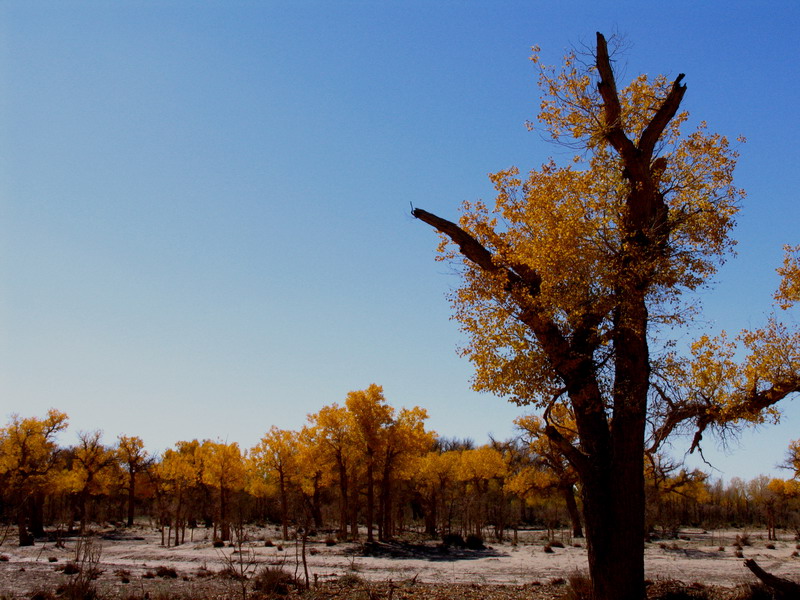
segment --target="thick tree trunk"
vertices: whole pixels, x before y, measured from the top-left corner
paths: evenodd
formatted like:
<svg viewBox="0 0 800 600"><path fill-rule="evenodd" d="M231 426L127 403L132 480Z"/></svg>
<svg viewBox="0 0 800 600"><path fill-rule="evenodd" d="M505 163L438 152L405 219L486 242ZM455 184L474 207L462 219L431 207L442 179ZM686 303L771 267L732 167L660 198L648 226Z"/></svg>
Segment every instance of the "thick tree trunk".
<svg viewBox="0 0 800 600"><path fill-rule="evenodd" d="M27 523L26 512L23 507L20 507L17 512L17 518L18 534L19 546L21 547L34 545L34 537L28 532Z"/></svg>
<svg viewBox="0 0 800 600"><path fill-rule="evenodd" d="M29 500L29 509L28 514L31 534L35 537L40 536L44 536L44 498L43 494L39 492L32 495Z"/></svg>
<svg viewBox="0 0 800 600"><path fill-rule="evenodd" d="M598 470L597 475L583 481L583 497L590 575L593 582L595 600L642 600L644 596L644 509L643 494L637 494L637 484L635 476L636 455L631 456L605 471ZM643 473L643 464L637 471Z"/></svg>

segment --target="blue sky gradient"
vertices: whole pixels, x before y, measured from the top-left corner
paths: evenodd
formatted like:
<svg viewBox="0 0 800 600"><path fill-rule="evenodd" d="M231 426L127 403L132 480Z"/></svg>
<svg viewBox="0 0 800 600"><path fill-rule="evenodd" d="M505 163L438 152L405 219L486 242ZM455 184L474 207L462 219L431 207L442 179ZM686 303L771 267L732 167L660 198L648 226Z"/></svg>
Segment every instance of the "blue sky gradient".
<svg viewBox="0 0 800 600"><path fill-rule="evenodd" d="M409 215L411 204L454 219L461 201L493 198L487 174L516 164L524 171L565 153L524 128L536 116L538 96L529 47L538 43L546 62L556 64L569 46L592 45L595 31L624 34L628 51L619 59L621 81L642 73L686 74L685 108L715 131L745 138L736 183L748 191L736 233L739 255L721 270L714 288L702 293L706 319L680 337L684 342L697 332L759 325L768 311L784 243L798 244L799 80L795 56L800 7L795 1L753 2L564 2L166 1L162 2L3 2L0 6L0 153L0 415L40 415L53 406L70 414L72 431L102 428L109 443L119 434L140 435L155 453L182 439L222 438L252 447L271 425L299 429L308 414L376 381L394 406L420 405L430 410L429 426L445 436L469 437L480 443L513 435L511 420L526 410L469 390L471 367L455 353L461 339L444 294L459 282L451 268L433 261L437 237ZM725 478L775 471L790 439L800 438L800 407L793 400L781 425L746 434L730 456L715 451L711 440L707 456Z"/></svg>

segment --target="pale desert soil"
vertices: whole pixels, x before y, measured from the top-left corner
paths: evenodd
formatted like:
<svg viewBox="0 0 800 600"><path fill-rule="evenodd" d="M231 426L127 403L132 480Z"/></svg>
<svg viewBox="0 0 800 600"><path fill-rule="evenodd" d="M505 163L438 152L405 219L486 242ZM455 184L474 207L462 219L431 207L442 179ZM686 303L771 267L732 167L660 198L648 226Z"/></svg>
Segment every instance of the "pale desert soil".
<svg viewBox="0 0 800 600"><path fill-rule="evenodd" d="M507 597L500 592L507 589L510 598L548 598L557 596L560 580L587 569L586 550L569 542L550 553L544 552L544 531L520 532L517 544L488 542L485 550L441 550L434 541L375 545L371 551L360 544L341 543L328 547L323 535L309 541L307 551L309 578L321 585L351 573L369 582L400 586L394 598L413 597L401 592L416 584L449 585L442 597L455 597L454 589L475 590L473 586L491 584L495 598ZM158 598L167 591L194 598L232 597L235 582L214 575L225 567L226 557L239 561L233 547L213 548L208 531L198 530L179 547L163 547L159 533L151 528L141 527L130 530L98 530L92 540L101 547L99 587L105 594L119 598L142 597ZM731 587L747 582L756 582L732 547L740 531L708 532L686 529L679 539L648 543L646 550L646 575L652 581L677 580L684 583ZM9 539L0 547L0 597L28 598L38 590L55 590L70 578L61 571L75 556L77 538L67 538L61 548L52 541L38 541L34 547L19 548ZM248 531L248 558L258 567L272 564L300 577L304 574L299 543L281 542L275 529L255 529ZM748 532L752 545L743 547L744 558L753 558L764 568L779 576L800 580L800 558L791 556L797 550L793 535L780 535L774 549L768 548L764 532ZM174 568L177 579L154 576L159 566ZM481 596L465 592L467 597Z"/></svg>

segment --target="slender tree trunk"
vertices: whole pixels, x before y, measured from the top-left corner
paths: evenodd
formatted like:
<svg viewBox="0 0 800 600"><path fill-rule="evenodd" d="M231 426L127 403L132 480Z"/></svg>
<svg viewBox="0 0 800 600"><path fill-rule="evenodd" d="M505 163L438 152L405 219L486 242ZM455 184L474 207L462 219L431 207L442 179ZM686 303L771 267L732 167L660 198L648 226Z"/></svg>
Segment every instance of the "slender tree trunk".
<svg viewBox="0 0 800 600"><path fill-rule="evenodd" d="M425 524L426 532L430 537L435 537L437 533L437 512L438 498L434 489L428 502L428 509L425 515Z"/></svg>
<svg viewBox="0 0 800 600"><path fill-rule="evenodd" d="M342 538L346 538L349 513L348 506L348 479L345 466L340 461L339 466L339 478L340 500L340 524L339 531Z"/></svg>
<svg viewBox="0 0 800 600"><path fill-rule="evenodd" d="M288 530L288 502L286 484L283 474L281 473L279 477L280 496L281 504L282 537L285 542L289 539Z"/></svg>
<svg viewBox="0 0 800 600"><path fill-rule="evenodd" d="M220 537L222 541L228 541L230 538L230 525L228 521L227 508L227 491L225 487L221 485L220 490Z"/></svg>
<svg viewBox="0 0 800 600"><path fill-rule="evenodd" d="M374 542L373 530L374 514L374 475L373 471L374 467L371 455L368 459L367 470L367 512L366 516L367 536L367 542L370 543Z"/></svg>
<svg viewBox="0 0 800 600"><path fill-rule="evenodd" d="M572 537L577 538L583 538L583 533L580 514L575 498L574 485L572 484L560 486L560 489L570 518L572 531Z"/></svg>
<svg viewBox="0 0 800 600"><path fill-rule="evenodd" d="M359 539L358 523L359 509L359 483L354 474L350 484L350 490L351 488L349 505L350 515L349 513L351 537L354 542Z"/></svg>
<svg viewBox="0 0 800 600"><path fill-rule="evenodd" d="M127 527L132 527L134 523L135 495L135 470L130 467L129 472L128 499L127 504Z"/></svg>

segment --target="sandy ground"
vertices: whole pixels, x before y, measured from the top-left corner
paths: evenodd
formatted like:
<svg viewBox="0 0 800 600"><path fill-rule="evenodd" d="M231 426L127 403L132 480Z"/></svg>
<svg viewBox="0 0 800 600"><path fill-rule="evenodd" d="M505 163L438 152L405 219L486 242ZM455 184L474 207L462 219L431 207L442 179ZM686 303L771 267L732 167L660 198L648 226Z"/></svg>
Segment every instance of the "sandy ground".
<svg viewBox="0 0 800 600"><path fill-rule="evenodd" d="M399 582L412 580L420 583L533 585L550 583L587 569L586 549L568 544L549 553L544 551L545 535L540 531L520 532L517 544L489 542L484 550L442 550L436 542L381 544L369 551L361 544L343 543L327 546L323 535L308 541L307 564L311 581L334 581L347 573L378 582ZM191 541L188 531L185 544L175 547L162 547L160 533L150 528L141 527L130 530L99 530L92 539L101 549L99 583L122 598L179 584L193 596L208 588L210 582L222 579L209 576L221 570L230 562L255 568L270 564L303 576L301 545L293 541L281 543L278 531L273 529L249 529L245 553L238 555L232 547L214 548L210 540L210 531L196 530ZM735 556L735 539L742 531L716 531L684 530L680 539L648 542L645 556L647 577L652 580L674 579L690 584L732 586L756 580L743 565L743 559ZM0 596L23 598L41 589L55 589L69 577L62 572L65 565L75 558L77 538L68 538L61 548L51 541L38 541L34 547L19 548L9 539L0 547ZM798 547L793 535L786 533L770 549L764 532L748 532L751 544L742 549L745 558L753 558L764 568L779 576L800 580L800 557L792 556ZM158 567L169 567L177 571L177 580L156 576Z"/></svg>

